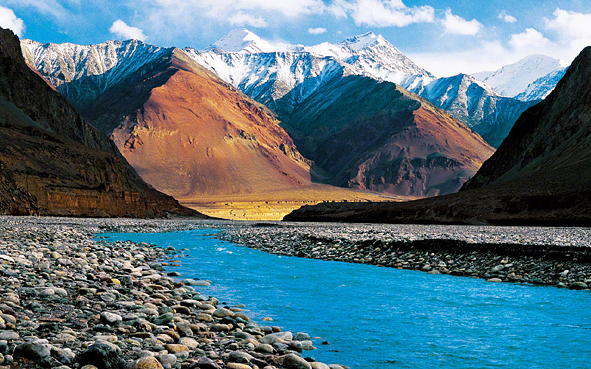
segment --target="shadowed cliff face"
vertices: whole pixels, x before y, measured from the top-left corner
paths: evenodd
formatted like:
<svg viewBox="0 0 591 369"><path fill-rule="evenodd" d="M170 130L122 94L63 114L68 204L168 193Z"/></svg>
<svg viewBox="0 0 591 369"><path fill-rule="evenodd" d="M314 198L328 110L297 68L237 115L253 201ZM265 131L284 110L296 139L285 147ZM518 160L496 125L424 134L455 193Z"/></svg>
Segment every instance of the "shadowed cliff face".
<svg viewBox="0 0 591 369"><path fill-rule="evenodd" d="M8 30L0 29L0 213L16 214L64 215L79 216L161 216L167 213L194 215L199 214L181 206L172 198L156 191L145 184L121 156L110 140L84 121L69 103L25 65L18 38Z"/></svg>
<svg viewBox="0 0 591 369"><path fill-rule="evenodd" d="M130 163L146 181L158 189L182 199L221 195L229 195L293 189L311 184L310 163L299 154L292 140L268 110L225 83L192 60L181 50L173 49L159 59L143 66L139 71L107 91L84 111L85 116L96 126L109 135Z"/></svg>
<svg viewBox="0 0 591 369"><path fill-rule="evenodd" d="M588 85L591 74L591 47L588 47L579 55L555 89L543 102L527 110L516 123L513 128L496 153L483 166L474 179L466 185L464 189L472 189L490 185L516 181L526 181L531 188L524 188L524 191L542 191L565 192L585 190L591 190L591 90Z"/></svg>
<svg viewBox="0 0 591 369"><path fill-rule="evenodd" d="M460 192L447 196L398 204L323 204L316 207L305 207L289 215L288 220L412 223L486 223L511 225L526 224L573 226L578 225L591 226L591 89L589 85L591 78L591 47L587 47L575 60L564 77L546 100L524 112L497 151L482 167Z"/></svg>
<svg viewBox="0 0 591 369"><path fill-rule="evenodd" d="M462 185L494 151L483 139L448 114L424 100L392 83L376 81L367 77L351 76L336 80L310 97L285 119L288 131L293 134L299 147L325 172L325 178L318 178L332 184L408 196L434 196L456 192Z"/></svg>

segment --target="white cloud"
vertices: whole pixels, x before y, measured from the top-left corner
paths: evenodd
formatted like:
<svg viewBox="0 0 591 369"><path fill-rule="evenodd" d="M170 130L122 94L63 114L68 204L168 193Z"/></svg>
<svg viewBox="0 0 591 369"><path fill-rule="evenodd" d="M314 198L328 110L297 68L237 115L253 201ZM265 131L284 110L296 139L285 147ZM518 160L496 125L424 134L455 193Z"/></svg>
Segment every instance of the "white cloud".
<svg viewBox="0 0 591 369"><path fill-rule="evenodd" d="M109 29L109 31L119 37L126 39L135 39L143 41L147 38L143 31L140 28L128 26L125 22L118 18Z"/></svg>
<svg viewBox="0 0 591 369"><path fill-rule="evenodd" d="M445 13L445 18L441 20L441 22L445 28L445 32L450 34L467 35L474 35L478 33L483 27L483 25L475 19L468 21L457 15L453 15L451 9L447 9Z"/></svg>
<svg viewBox="0 0 591 369"><path fill-rule="evenodd" d="M11 9L0 6L0 27L6 28L11 30L17 35L21 38L25 28L23 20L17 17Z"/></svg>
<svg viewBox="0 0 591 369"><path fill-rule="evenodd" d="M318 35L322 34L327 32L327 29L318 27L320 28L309 28L308 31L309 34Z"/></svg>
<svg viewBox="0 0 591 369"><path fill-rule="evenodd" d="M3 0L6 4L15 6L20 8L27 7L36 9L39 12L43 14L47 14L61 20L66 19L70 13L66 10L59 0Z"/></svg>
<svg viewBox="0 0 591 369"><path fill-rule="evenodd" d="M535 29L531 28L527 28L525 32L517 34L513 34L510 39L509 44L513 49L526 52L537 52L547 50L552 47L552 42L546 38L543 34Z"/></svg>
<svg viewBox="0 0 591 369"><path fill-rule="evenodd" d="M434 22L434 8L430 6L410 7L405 6L401 0L337 0L327 9L334 15L338 17L345 17L350 16L358 26L363 25L373 27L403 27L415 23L421 23Z"/></svg>
<svg viewBox="0 0 591 369"><path fill-rule="evenodd" d="M263 17L256 17L250 14L246 14L242 12L239 12L228 19L230 23L234 26L250 26L258 28L264 28L268 26L268 24Z"/></svg>
<svg viewBox="0 0 591 369"><path fill-rule="evenodd" d="M546 19L546 27L549 29L554 30L561 36L565 38L576 39L591 39L591 14L586 14L563 10L558 7L553 14L555 18L550 20Z"/></svg>
<svg viewBox="0 0 591 369"><path fill-rule="evenodd" d="M222 17L227 14L229 10L236 11L276 11L291 17L296 17L305 14L312 14L322 12L325 7L322 0L284 0L280 1L258 0L185 0L183 6L194 8L198 8L206 10L207 14L212 17ZM163 0L157 0L157 2L167 6L177 6L179 1Z"/></svg>
<svg viewBox="0 0 591 369"><path fill-rule="evenodd" d="M498 18L502 20L507 23L513 23L517 22L517 19L509 14L506 10L504 10L499 13Z"/></svg>

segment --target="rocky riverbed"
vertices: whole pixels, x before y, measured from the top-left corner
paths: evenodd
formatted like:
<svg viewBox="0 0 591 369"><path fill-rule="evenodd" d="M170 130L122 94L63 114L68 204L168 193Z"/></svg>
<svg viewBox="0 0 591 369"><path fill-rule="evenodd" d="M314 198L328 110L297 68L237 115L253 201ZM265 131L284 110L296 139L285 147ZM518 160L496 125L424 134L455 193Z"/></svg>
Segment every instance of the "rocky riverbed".
<svg viewBox="0 0 591 369"><path fill-rule="evenodd" d="M340 365L328 365L304 358L306 350L314 349L312 339L305 333L292 333L275 326L258 325L242 312L243 305L227 306L214 297L198 293L200 285L209 285L207 280L184 279L170 267L181 262L176 256L180 250L156 248L144 243L121 242L109 243L95 239L96 234L106 230L154 232L213 227L209 222L183 221L159 221L0 217L0 368L119 369L199 368L210 369L222 368L239 369L265 368L308 369L341 369Z"/></svg>
<svg viewBox="0 0 591 369"><path fill-rule="evenodd" d="M591 285L591 229L584 228L449 226L392 225L258 223L247 227L231 228L218 235L222 239L274 254L366 264L421 271L433 274L447 274L483 278L491 282L512 282L554 286L573 289L588 290Z"/></svg>

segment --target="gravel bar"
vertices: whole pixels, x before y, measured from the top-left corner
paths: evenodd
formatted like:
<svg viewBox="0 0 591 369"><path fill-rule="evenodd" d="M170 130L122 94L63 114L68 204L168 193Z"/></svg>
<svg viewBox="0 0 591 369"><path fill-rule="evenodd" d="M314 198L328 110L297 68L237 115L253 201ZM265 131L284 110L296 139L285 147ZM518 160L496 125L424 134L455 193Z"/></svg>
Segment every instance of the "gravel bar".
<svg viewBox="0 0 591 369"><path fill-rule="evenodd" d="M199 293L199 287L209 285L207 280L182 279L178 272L166 272L164 267L182 262L174 248L163 249L144 243L120 242L108 243L96 238L96 234L109 231L148 232L176 231L189 229L231 227L231 223L203 221L171 220L87 219L20 217L0 217L0 368L119 369L203 368L260 369L284 368L289 369L343 369L341 365L327 365L306 357L301 353L315 348L308 333L282 331L280 327L258 325L242 312L243 305L223 306L216 298Z"/></svg>
<svg viewBox="0 0 591 369"><path fill-rule="evenodd" d="M307 223L256 223L248 226L229 228L217 236L222 239L274 254L357 263L371 264L381 266L422 271L432 274L446 274L484 278L491 282L513 282L546 285L582 290L587 290L591 284L591 228L457 226L421 225L378 225Z"/></svg>

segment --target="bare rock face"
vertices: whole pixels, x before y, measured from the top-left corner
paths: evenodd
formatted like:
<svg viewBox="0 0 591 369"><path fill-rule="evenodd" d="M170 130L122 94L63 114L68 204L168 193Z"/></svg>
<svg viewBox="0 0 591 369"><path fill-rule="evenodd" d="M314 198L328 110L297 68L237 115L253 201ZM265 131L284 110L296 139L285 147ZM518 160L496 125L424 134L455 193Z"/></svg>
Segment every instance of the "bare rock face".
<svg viewBox="0 0 591 369"><path fill-rule="evenodd" d="M144 183L123 158L108 138L84 121L70 104L26 65L21 52L19 40L11 31L1 29L0 34L0 213L16 214L64 215L79 216L160 216L170 213L193 215L199 214L179 205L173 198L156 191Z"/></svg>
<svg viewBox="0 0 591 369"><path fill-rule="evenodd" d="M325 204L315 207L306 207L289 215L286 220L307 220L408 223L482 223L516 225L521 224L534 225L591 226L591 89L588 82L591 77L591 47L587 47L575 60L554 91L542 102L524 112L497 151L458 193L442 197L396 204Z"/></svg>
<svg viewBox="0 0 591 369"><path fill-rule="evenodd" d="M110 136L122 153L143 179L155 187L182 200L205 196L242 194L303 187L311 183L310 164L298 151L292 140L269 110L224 82L191 59L182 50L172 49L159 60L145 65L138 71L103 94L85 110L85 114L92 123Z"/></svg>
<svg viewBox="0 0 591 369"><path fill-rule="evenodd" d="M323 170L325 177L317 178L334 185L414 197L436 196L455 192L477 171L480 166L494 151L482 138L453 117L424 100L392 83L380 82L367 77L352 76L339 79L318 91L297 108L289 117L285 117L288 131L294 136L300 148Z"/></svg>

